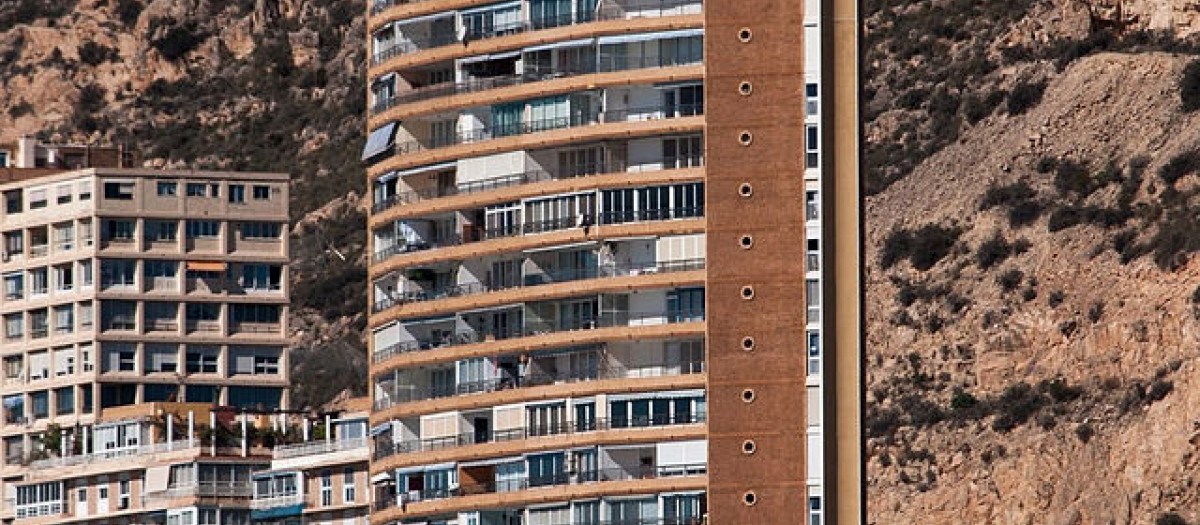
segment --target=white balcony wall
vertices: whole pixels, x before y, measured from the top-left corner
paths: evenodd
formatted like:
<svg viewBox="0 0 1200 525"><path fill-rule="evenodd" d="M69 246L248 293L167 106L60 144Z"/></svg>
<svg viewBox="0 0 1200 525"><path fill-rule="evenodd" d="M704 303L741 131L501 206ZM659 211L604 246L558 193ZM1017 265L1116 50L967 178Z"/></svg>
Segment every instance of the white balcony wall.
<svg viewBox="0 0 1200 525"><path fill-rule="evenodd" d="M523 151L517 151L458 160L458 172L457 183L461 185L467 183L508 175L522 173L527 170L527 161L528 155Z"/></svg>
<svg viewBox="0 0 1200 525"><path fill-rule="evenodd" d="M656 245L657 259L660 263L664 262L703 259L705 255L705 235L701 234L693 235L669 236L659 238Z"/></svg>

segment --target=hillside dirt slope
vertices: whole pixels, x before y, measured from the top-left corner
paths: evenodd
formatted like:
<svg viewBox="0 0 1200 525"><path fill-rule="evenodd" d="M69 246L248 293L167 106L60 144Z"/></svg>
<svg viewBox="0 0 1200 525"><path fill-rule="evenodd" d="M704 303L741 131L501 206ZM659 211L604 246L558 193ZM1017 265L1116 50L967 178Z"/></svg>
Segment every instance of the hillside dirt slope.
<svg viewBox="0 0 1200 525"><path fill-rule="evenodd" d="M1180 239L1164 234L1194 218L1199 177L1193 164L1174 182L1162 167L1200 151L1200 113L1181 114L1178 81L1190 57L1158 53L1103 53L1078 60L1059 73L1051 73L1040 102L1022 114L988 116L904 177L868 200L867 277L869 507L870 523L960 523L1098 525L1148 524L1171 510L1190 520L1200 520L1200 345L1200 312L1192 296L1200 282L1200 262L1180 255L1159 258L1156 251ZM931 258L905 253L904 231L944 241ZM1022 196L998 205L1003 188Z"/></svg>

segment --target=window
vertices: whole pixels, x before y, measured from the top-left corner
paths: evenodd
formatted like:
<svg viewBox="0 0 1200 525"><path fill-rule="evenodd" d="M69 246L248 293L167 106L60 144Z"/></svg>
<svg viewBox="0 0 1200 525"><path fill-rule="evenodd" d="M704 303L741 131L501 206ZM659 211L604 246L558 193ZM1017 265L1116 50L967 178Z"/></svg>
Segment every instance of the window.
<svg viewBox="0 0 1200 525"><path fill-rule="evenodd" d="M662 144L663 154L663 161L665 169L703 166L703 157L704 149L702 136L694 136L664 139Z"/></svg>
<svg viewBox="0 0 1200 525"><path fill-rule="evenodd" d="M74 287L74 269L73 264L69 263L64 265L60 265L53 267L54 286L56 291L71 291Z"/></svg>
<svg viewBox="0 0 1200 525"><path fill-rule="evenodd" d="M136 265L137 261L132 259L102 259L100 267L101 279L101 287L131 287L135 285Z"/></svg>
<svg viewBox="0 0 1200 525"><path fill-rule="evenodd" d="M806 221L815 221L820 219L820 202L818 190L807 190L805 196L805 213Z"/></svg>
<svg viewBox="0 0 1200 525"><path fill-rule="evenodd" d="M815 331L809 331L807 335L808 375L816 375L820 373L820 339L819 332Z"/></svg>
<svg viewBox="0 0 1200 525"><path fill-rule="evenodd" d="M816 496L809 496L809 521L808 525L821 525L822 521L822 509L821 498Z"/></svg>
<svg viewBox="0 0 1200 525"><path fill-rule="evenodd" d="M147 344L145 348L145 373L163 372L172 373L177 371L178 367L178 349L177 345L163 344Z"/></svg>
<svg viewBox="0 0 1200 525"><path fill-rule="evenodd" d="M246 304L236 303L230 305L233 324L250 323L257 323L276 324L280 322L281 316L281 310L279 305L265 304Z"/></svg>
<svg viewBox="0 0 1200 525"><path fill-rule="evenodd" d="M86 201L91 200L92 192L92 185L90 181L83 181L78 184L78 192L80 201Z"/></svg>
<svg viewBox="0 0 1200 525"><path fill-rule="evenodd" d="M36 419L45 418L49 416L49 392L45 391L30 393L31 408L32 416Z"/></svg>
<svg viewBox="0 0 1200 525"><path fill-rule="evenodd" d="M47 207L47 189L39 189L29 191L29 197L30 201L29 206L30 210L37 209L42 209Z"/></svg>
<svg viewBox="0 0 1200 525"><path fill-rule="evenodd" d="M228 202L238 204L245 202L245 186L240 184L230 184L228 188L229 191L228 196Z"/></svg>
<svg viewBox="0 0 1200 525"><path fill-rule="evenodd" d="M214 374L218 372L219 349L215 347L205 347L189 346L186 356L186 371L189 373L207 373Z"/></svg>
<svg viewBox="0 0 1200 525"><path fill-rule="evenodd" d="M819 112L818 87L818 84L814 83L808 83L806 86L806 112L807 116L812 117L818 116Z"/></svg>
<svg viewBox="0 0 1200 525"><path fill-rule="evenodd" d="M332 505L332 482L330 470L323 470L320 485L321 506L328 506Z"/></svg>
<svg viewBox="0 0 1200 525"><path fill-rule="evenodd" d="M220 185L217 183L211 183L209 186L210 197L214 198L218 198L220 195Z"/></svg>
<svg viewBox="0 0 1200 525"><path fill-rule="evenodd" d="M93 272L93 263L92 259L86 259L78 261L79 267L79 272L81 284L82 287L91 287L94 281Z"/></svg>
<svg viewBox="0 0 1200 525"><path fill-rule="evenodd" d="M17 231L5 232L4 237L5 250L4 255L8 257L20 255L24 253L24 232L18 229Z"/></svg>
<svg viewBox="0 0 1200 525"><path fill-rule="evenodd" d="M663 91L663 97L664 111L667 117L682 116L690 116L703 114L703 85L691 85Z"/></svg>
<svg viewBox="0 0 1200 525"><path fill-rule="evenodd" d="M22 377L23 367L24 363L23 356L19 355L15 355L13 356L5 356L3 359L3 371L5 379L17 379Z"/></svg>
<svg viewBox="0 0 1200 525"><path fill-rule="evenodd" d="M73 249L75 235L74 228L74 224L69 222L54 225L53 229L55 242L57 250L64 251Z"/></svg>
<svg viewBox="0 0 1200 525"><path fill-rule="evenodd" d="M159 260L144 260L144 273L148 281L152 283L157 279L175 279L177 275L179 265L179 261Z"/></svg>
<svg viewBox="0 0 1200 525"><path fill-rule="evenodd" d="M3 275L5 290L5 300L12 301L24 299L24 276L23 272L12 272Z"/></svg>
<svg viewBox="0 0 1200 525"><path fill-rule="evenodd" d="M74 411L74 391L73 387L66 387L55 390L55 406L57 415L63 415L72 414Z"/></svg>
<svg viewBox="0 0 1200 525"><path fill-rule="evenodd" d="M163 302L149 301L144 304L146 325L147 330L166 331L174 331L178 329L177 321L179 308L178 303L170 302Z"/></svg>
<svg viewBox="0 0 1200 525"><path fill-rule="evenodd" d="M815 168L819 167L819 140L818 127L814 125L808 125L806 128L806 138L805 142L806 148L806 168Z"/></svg>
<svg viewBox="0 0 1200 525"><path fill-rule="evenodd" d="M86 329L90 329L93 325L93 304L89 301L79 303L79 323L81 330ZM85 372L87 366L85 363Z"/></svg>
<svg viewBox="0 0 1200 525"><path fill-rule="evenodd" d="M220 230L220 223L217 221L193 220L189 220L186 224L188 238L215 238L219 236Z"/></svg>
<svg viewBox="0 0 1200 525"><path fill-rule="evenodd" d="M189 197L204 197L206 194L206 185L202 183L186 183L186 195Z"/></svg>
<svg viewBox="0 0 1200 525"><path fill-rule="evenodd" d="M72 202L72 191L70 185L61 185L56 188L56 200L57 204L66 204Z"/></svg>
<svg viewBox="0 0 1200 525"><path fill-rule="evenodd" d="M30 327L32 338L43 338L48 336L48 322L49 314L47 309L44 308L30 311Z"/></svg>
<svg viewBox="0 0 1200 525"><path fill-rule="evenodd" d="M704 319L704 302L705 296L703 287L674 290L668 293L666 303L668 317L675 322L699 320Z"/></svg>
<svg viewBox="0 0 1200 525"><path fill-rule="evenodd" d="M227 390L228 404L235 407L244 408L248 408L253 407L265 410L271 410L279 408L282 391L282 388L274 387L247 387L231 386Z"/></svg>
<svg viewBox="0 0 1200 525"><path fill-rule="evenodd" d="M242 276L241 287L247 290L260 291L272 291L281 289L281 275L282 267L278 265L256 264L244 264L242 267Z"/></svg>
<svg viewBox="0 0 1200 525"><path fill-rule="evenodd" d="M240 224L241 237L245 239L279 239L281 231L281 226L279 223L259 222L244 222Z"/></svg>
<svg viewBox="0 0 1200 525"><path fill-rule="evenodd" d="M131 350L122 350L111 353L107 362L112 366L104 371L128 371L133 372L136 368L136 351Z"/></svg>
<svg viewBox="0 0 1200 525"><path fill-rule="evenodd" d="M252 187L252 195L254 200L268 200L270 197L270 187L263 185L256 185Z"/></svg>
<svg viewBox="0 0 1200 525"><path fill-rule="evenodd" d="M11 340L17 340L24 337L24 313L17 313L7 314L4 316L5 324L5 331L6 339Z"/></svg>
<svg viewBox="0 0 1200 525"><path fill-rule="evenodd" d="M703 41L701 36L690 37L666 39L659 40L659 55L662 61L661 65L665 66L686 64L698 62L703 58Z"/></svg>
<svg viewBox="0 0 1200 525"><path fill-rule="evenodd" d="M54 315L54 326L56 334L68 334L74 331L74 304L66 304L64 305L57 305L53 307Z"/></svg>
<svg viewBox="0 0 1200 525"><path fill-rule="evenodd" d="M174 242L177 238L177 227L178 223L175 221L167 221L149 220L144 223L147 231L147 239L153 242Z"/></svg>
<svg viewBox="0 0 1200 525"><path fill-rule="evenodd" d="M177 195L177 182L170 182L160 181L156 183L157 189L157 195L165 197Z"/></svg>
<svg viewBox="0 0 1200 525"><path fill-rule="evenodd" d="M356 499L355 472L352 467L347 467L344 469L343 480L343 503L353 503Z"/></svg>
<svg viewBox="0 0 1200 525"><path fill-rule="evenodd" d="M254 357L254 375L278 375L279 369L279 356L266 356L260 355Z"/></svg>
<svg viewBox="0 0 1200 525"><path fill-rule="evenodd" d="M41 268L34 268L29 271L29 276L31 288L30 293L33 295L45 295L48 291L48 272L47 268L43 267Z"/></svg>
<svg viewBox="0 0 1200 525"><path fill-rule="evenodd" d="M807 306L807 322L810 324L819 322L821 318L820 314L821 312L821 297L820 280L808 279L806 282L806 291L805 291Z"/></svg>
<svg viewBox="0 0 1200 525"><path fill-rule="evenodd" d="M6 213L11 214L21 213L23 210L23 194L22 190L13 190L4 192L6 207Z"/></svg>
<svg viewBox="0 0 1200 525"><path fill-rule="evenodd" d="M116 241L132 241L134 237L134 233L136 224L134 220L130 219L108 219L103 222L105 239Z"/></svg>
<svg viewBox="0 0 1200 525"><path fill-rule="evenodd" d="M133 330L136 326L137 306L135 302L129 301L105 301L101 303L102 329L107 330Z"/></svg>
<svg viewBox="0 0 1200 525"><path fill-rule="evenodd" d="M134 182L104 182L104 198L110 200L132 200L134 193Z"/></svg>

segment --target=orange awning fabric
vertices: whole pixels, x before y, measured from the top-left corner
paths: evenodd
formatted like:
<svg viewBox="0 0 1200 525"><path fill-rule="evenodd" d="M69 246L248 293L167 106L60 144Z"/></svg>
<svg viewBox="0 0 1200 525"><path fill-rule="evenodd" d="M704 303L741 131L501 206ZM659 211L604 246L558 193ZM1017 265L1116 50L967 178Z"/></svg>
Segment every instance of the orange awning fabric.
<svg viewBox="0 0 1200 525"><path fill-rule="evenodd" d="M190 261L186 263L186 269L190 271L221 272L225 272L227 265L223 262L200 262Z"/></svg>

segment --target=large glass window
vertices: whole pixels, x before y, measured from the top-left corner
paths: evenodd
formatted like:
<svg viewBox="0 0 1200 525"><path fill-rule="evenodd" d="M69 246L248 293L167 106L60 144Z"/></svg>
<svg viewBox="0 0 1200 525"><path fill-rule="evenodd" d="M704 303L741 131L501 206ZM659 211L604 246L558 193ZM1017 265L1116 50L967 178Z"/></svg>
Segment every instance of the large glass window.
<svg viewBox="0 0 1200 525"><path fill-rule="evenodd" d="M217 221L201 220L188 220L186 224L187 226L187 234L188 238L215 238L219 236L220 232L220 223Z"/></svg>

